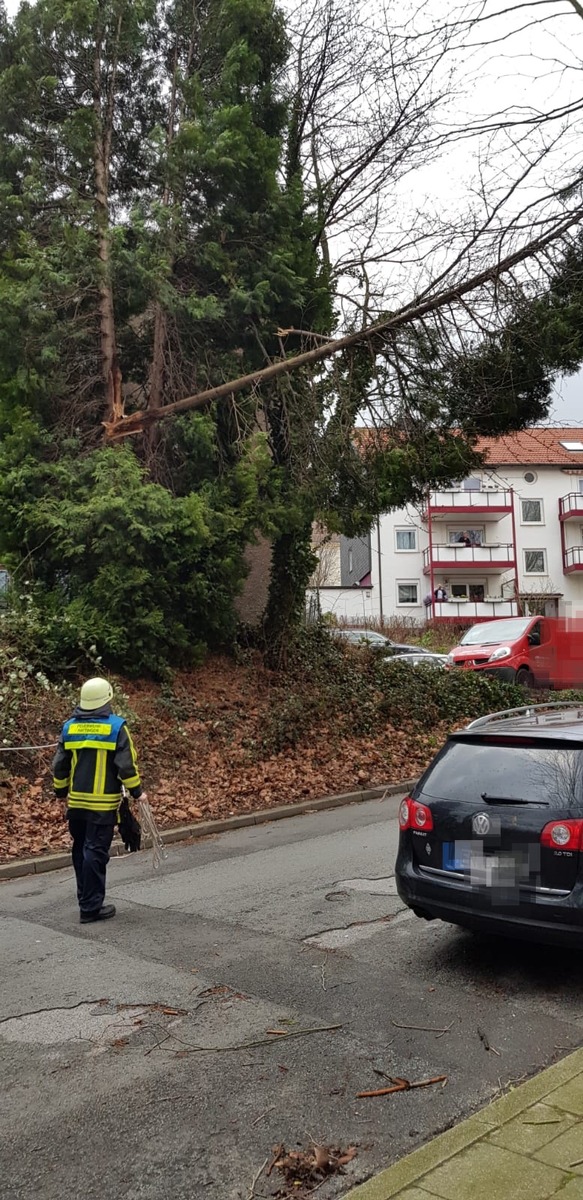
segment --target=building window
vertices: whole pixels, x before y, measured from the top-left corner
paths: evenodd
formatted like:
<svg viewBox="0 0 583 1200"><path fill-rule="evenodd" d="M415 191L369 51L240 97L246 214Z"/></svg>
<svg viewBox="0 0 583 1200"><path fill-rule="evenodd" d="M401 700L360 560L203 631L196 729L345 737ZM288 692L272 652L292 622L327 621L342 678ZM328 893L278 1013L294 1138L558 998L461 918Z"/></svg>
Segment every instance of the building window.
<svg viewBox="0 0 583 1200"><path fill-rule="evenodd" d="M537 474L532 471L527 471L524 475L524 480L529 484L534 484L537 480Z"/></svg>
<svg viewBox="0 0 583 1200"><path fill-rule="evenodd" d="M579 478L578 481L578 490L580 494L583 493L583 478Z"/></svg>
<svg viewBox="0 0 583 1200"><path fill-rule="evenodd" d="M484 528L462 528L448 529L448 541L450 545L454 545L458 544L468 546L479 546L483 544L484 540Z"/></svg>
<svg viewBox="0 0 583 1200"><path fill-rule="evenodd" d="M522 524L544 524L543 509L543 503L541 499L529 499L521 499L521 518Z"/></svg>
<svg viewBox="0 0 583 1200"><path fill-rule="evenodd" d="M524 566L525 574L534 575L546 575L546 553L544 549L532 549L524 551Z"/></svg>
<svg viewBox="0 0 583 1200"><path fill-rule="evenodd" d="M473 602L483 602L485 595L485 586L480 584L454 583L451 587L451 597L455 600L469 600Z"/></svg>
<svg viewBox="0 0 583 1200"><path fill-rule="evenodd" d="M353 552L352 548L348 548L348 571L351 575L353 572Z"/></svg>
<svg viewBox="0 0 583 1200"><path fill-rule="evenodd" d="M468 492L481 491L482 485L481 479L478 477L468 477L462 481L462 490Z"/></svg>
<svg viewBox="0 0 583 1200"><path fill-rule="evenodd" d="M419 605L419 585L417 582L397 583L397 605Z"/></svg>
<svg viewBox="0 0 583 1200"><path fill-rule="evenodd" d="M583 442L574 440L575 441L571 441L566 440L560 442L560 445L570 452L583 452Z"/></svg>
<svg viewBox="0 0 583 1200"><path fill-rule="evenodd" d="M417 548L416 529L396 529L396 550L400 552L407 551L416 551Z"/></svg>

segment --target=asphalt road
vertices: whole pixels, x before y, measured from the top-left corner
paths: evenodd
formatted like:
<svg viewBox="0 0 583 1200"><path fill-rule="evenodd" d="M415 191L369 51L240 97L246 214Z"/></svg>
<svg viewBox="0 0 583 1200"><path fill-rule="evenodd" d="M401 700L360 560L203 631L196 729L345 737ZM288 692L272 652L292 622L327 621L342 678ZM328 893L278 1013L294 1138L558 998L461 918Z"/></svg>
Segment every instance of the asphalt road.
<svg viewBox="0 0 583 1200"><path fill-rule="evenodd" d="M69 870L0 884L0 1191L4 1200L61 1200L63 1195L110 1200L249 1200L253 1178L276 1144L358 1144L358 1155L344 1176L320 1187L318 1198L336 1196L480 1106L510 1083L532 1073L583 1042L583 962L575 953L479 939L436 922L427 925L403 910L394 887L398 797L239 831L170 850L161 870L154 874L148 853L111 862L109 898L119 906L115 921L80 927ZM356 1100L356 1092L384 1085L374 1069L414 1081L445 1074L448 1084L377 1099ZM272 1194L282 1182L275 1174L256 1183L256 1200ZM334 1031L299 1033L319 1026L340 1026ZM448 1030L442 1035L410 1026Z"/></svg>

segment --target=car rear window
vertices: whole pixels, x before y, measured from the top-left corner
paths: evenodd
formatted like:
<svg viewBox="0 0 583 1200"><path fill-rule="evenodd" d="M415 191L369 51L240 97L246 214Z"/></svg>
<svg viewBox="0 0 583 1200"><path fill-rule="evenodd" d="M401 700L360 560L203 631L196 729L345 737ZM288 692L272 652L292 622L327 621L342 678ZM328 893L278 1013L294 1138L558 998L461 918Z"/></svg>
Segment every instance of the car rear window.
<svg viewBox="0 0 583 1200"><path fill-rule="evenodd" d="M449 742L444 753L430 769L422 785L423 793L433 798L480 803L484 793L509 800L514 799L541 802L558 807L583 807L583 750L556 745L523 744L503 745L469 740Z"/></svg>

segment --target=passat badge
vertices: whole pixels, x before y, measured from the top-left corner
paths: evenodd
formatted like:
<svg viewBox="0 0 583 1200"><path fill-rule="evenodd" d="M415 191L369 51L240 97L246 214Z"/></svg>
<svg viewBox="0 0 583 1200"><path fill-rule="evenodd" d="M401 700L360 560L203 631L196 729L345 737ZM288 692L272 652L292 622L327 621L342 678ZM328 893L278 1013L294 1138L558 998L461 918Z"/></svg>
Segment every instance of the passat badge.
<svg viewBox="0 0 583 1200"><path fill-rule="evenodd" d="M490 817L485 813L479 813L474 816L472 822L472 827L473 831L477 836L484 837L489 833L491 826Z"/></svg>

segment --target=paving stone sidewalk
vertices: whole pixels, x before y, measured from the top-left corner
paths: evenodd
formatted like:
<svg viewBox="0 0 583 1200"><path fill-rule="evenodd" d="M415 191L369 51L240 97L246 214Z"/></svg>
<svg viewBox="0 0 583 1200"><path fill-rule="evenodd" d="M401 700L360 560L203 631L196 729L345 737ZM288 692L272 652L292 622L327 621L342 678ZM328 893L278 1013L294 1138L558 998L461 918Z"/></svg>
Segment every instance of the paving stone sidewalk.
<svg viewBox="0 0 583 1200"><path fill-rule="evenodd" d="M565 1200L583 1200L583 1052L582 1048L392 1166L366 1183L351 1191L345 1200L428 1200L439 1196L444 1200L549 1200L552 1196Z"/></svg>

